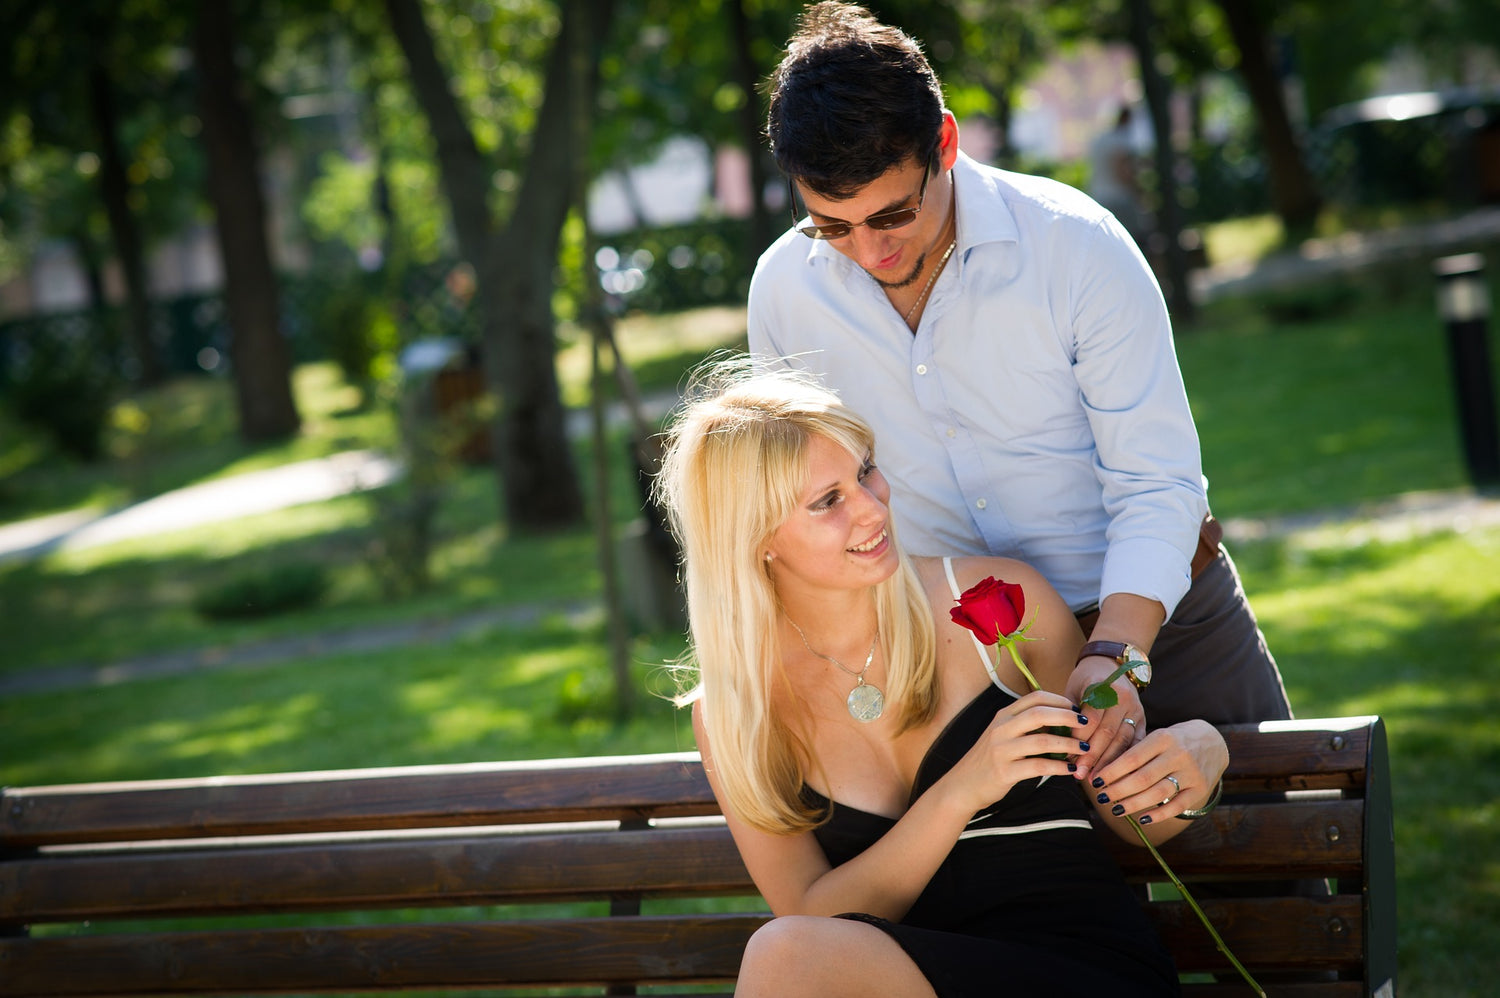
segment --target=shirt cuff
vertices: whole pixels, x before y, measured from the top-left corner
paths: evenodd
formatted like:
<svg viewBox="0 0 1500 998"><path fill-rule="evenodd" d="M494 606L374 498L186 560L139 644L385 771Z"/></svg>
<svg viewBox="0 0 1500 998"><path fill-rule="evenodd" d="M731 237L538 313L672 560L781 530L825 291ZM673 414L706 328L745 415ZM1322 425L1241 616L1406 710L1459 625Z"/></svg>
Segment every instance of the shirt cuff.
<svg viewBox="0 0 1500 998"><path fill-rule="evenodd" d="M1191 585L1190 557L1168 542L1154 538L1140 537L1119 540L1111 544L1105 556L1101 582L1100 601L1115 593L1129 593L1158 601L1162 604L1168 620Z"/></svg>

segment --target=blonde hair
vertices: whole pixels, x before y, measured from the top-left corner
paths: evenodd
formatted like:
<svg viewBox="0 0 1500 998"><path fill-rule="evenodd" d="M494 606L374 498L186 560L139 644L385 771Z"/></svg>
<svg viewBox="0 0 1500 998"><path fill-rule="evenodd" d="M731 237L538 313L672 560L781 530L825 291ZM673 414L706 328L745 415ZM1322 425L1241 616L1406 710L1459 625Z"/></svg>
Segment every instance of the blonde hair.
<svg viewBox="0 0 1500 998"><path fill-rule="evenodd" d="M691 645L685 660L679 705L702 699L701 718L709 736L715 770L729 807L754 828L787 834L817 826L826 816L801 798L806 766L817 766L794 726L771 709L775 690L786 682L777 637L780 605L763 557L766 543L797 507L808 477L807 454L812 438L827 437L862 461L875 447L870 427L811 377L785 368L765 368L745 358L720 359L698 372L668 432L669 441L654 490L682 547ZM875 589L880 640L887 662L886 690L901 732L931 719L937 707L937 677L932 613L913 567L898 547L899 568Z"/></svg>

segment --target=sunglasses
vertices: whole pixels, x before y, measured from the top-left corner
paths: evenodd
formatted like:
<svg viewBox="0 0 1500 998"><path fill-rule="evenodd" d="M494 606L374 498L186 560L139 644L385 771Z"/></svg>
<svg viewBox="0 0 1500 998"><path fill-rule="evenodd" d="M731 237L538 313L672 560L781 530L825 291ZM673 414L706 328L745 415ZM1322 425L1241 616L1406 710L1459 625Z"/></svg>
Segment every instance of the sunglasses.
<svg viewBox="0 0 1500 998"><path fill-rule="evenodd" d="M878 231L897 229L911 224L917 217L922 208L936 150L928 156L917 196L918 203L915 207L894 209L870 215L862 221L853 223L840 221L818 224L809 221L799 222L795 186L791 179L787 179L793 218L793 227L800 233L815 240L835 240L847 236L856 227L865 226Z"/></svg>

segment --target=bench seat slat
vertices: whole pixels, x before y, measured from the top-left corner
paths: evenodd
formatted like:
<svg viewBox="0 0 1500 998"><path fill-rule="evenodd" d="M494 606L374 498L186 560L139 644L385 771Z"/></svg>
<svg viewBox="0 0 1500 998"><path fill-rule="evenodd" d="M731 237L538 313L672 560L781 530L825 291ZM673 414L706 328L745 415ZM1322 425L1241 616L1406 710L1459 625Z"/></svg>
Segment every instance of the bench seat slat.
<svg viewBox="0 0 1500 998"><path fill-rule="evenodd" d="M732 979L737 973L744 944L765 918L753 915L702 915L291 929L0 940L0 996L20 996L281 992L472 986L575 985L630 981L661 983Z"/></svg>
<svg viewBox="0 0 1500 998"><path fill-rule="evenodd" d="M228 990L289 991L358 982L361 987L517 986L536 983L581 984L626 980L659 983L733 978L745 940L765 919L756 915L691 915L296 929L246 930L0 940L0 995L104 995ZM1263 969L1335 968L1358 971L1363 941L1359 899L1338 897L1318 899L1240 899L1202 902L1227 944L1244 963ZM1185 902L1151 904L1151 915L1182 972L1223 971L1228 965Z"/></svg>

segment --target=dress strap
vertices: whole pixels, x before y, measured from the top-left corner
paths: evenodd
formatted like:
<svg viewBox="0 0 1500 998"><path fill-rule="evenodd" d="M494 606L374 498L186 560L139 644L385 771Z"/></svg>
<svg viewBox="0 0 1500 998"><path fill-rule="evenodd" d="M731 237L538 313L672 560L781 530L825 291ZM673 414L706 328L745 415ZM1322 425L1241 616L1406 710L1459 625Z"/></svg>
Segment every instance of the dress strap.
<svg viewBox="0 0 1500 998"><path fill-rule="evenodd" d="M993 684L1001 690L1008 694L1014 699L1020 699L1021 695L1012 690L1002 682L997 673L986 646L970 630L969 635L979 655L981 661ZM944 556L942 560L950 590L955 600L959 599L961 595L953 569L951 556Z"/></svg>

